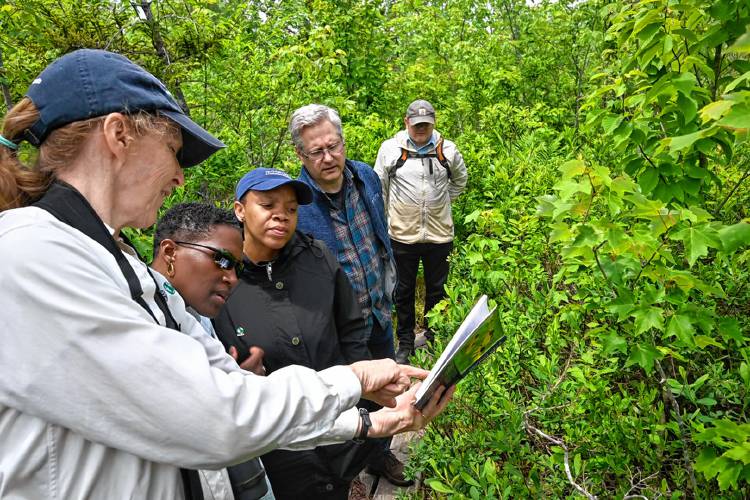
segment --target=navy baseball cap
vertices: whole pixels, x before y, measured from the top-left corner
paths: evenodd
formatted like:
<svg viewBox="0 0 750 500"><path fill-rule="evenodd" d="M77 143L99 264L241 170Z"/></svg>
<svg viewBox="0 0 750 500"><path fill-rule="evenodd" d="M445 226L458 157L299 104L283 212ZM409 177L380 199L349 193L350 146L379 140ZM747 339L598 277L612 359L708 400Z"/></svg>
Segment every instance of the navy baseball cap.
<svg viewBox="0 0 750 500"><path fill-rule="evenodd" d="M260 167L250 171L241 178L236 187L236 200L240 200L249 190L262 191L269 191L283 185L290 185L295 189L298 204L305 205L312 203L313 195L311 188L302 181L292 179L286 172L276 169L264 168Z"/></svg>
<svg viewBox="0 0 750 500"><path fill-rule="evenodd" d="M40 145L53 130L72 122L103 116L113 112L134 113L140 111L166 116L178 125L182 133L183 145L177 156L180 166L186 167L195 166L226 145L188 118L162 82L145 70L122 55L102 50L80 49L62 56L46 67L30 86L26 94L40 113L40 119L24 132L24 139L36 146Z"/></svg>

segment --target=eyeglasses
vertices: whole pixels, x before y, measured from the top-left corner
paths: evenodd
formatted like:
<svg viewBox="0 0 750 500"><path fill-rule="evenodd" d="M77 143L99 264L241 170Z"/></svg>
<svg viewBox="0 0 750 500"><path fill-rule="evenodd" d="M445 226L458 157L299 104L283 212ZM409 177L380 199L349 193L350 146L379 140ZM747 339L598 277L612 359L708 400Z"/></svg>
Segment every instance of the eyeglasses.
<svg viewBox="0 0 750 500"><path fill-rule="evenodd" d="M241 260L237 260L230 252L224 249L219 249L209 246L190 242L180 241L175 241L176 244L184 246L197 247L196 249L206 249L213 252L212 256L215 264L222 270L228 270L233 269L238 277L244 268L244 264Z"/></svg>
<svg viewBox="0 0 750 500"><path fill-rule="evenodd" d="M329 146L325 148L318 149L305 153L302 149L301 153L305 158L317 161L321 159L328 153L333 156L334 155L340 154L343 150L345 144L344 141L340 141Z"/></svg>

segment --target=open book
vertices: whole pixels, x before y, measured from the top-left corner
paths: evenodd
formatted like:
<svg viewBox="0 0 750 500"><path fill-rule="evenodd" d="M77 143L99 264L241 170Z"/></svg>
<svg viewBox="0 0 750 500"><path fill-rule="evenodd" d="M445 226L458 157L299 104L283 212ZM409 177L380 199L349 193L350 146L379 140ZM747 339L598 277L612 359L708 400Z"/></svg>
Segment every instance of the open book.
<svg viewBox="0 0 750 500"><path fill-rule="evenodd" d="M489 310L487 302L487 296L483 295L478 301L466 317L448 344L417 392L416 397L415 407L421 410L429 401L436 389L443 384L447 389L464 377L498 347L505 337L502 333L496 308Z"/></svg>

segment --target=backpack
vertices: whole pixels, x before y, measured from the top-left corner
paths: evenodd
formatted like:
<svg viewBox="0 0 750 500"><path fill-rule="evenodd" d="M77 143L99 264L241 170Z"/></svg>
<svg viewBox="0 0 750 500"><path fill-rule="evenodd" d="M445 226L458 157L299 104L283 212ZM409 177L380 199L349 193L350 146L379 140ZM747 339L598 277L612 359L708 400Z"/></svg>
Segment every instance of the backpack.
<svg viewBox="0 0 750 500"><path fill-rule="evenodd" d="M437 144L433 153L416 153L401 147L401 155L397 160L393 167L390 169L388 174L390 179L394 178L398 169L403 166L407 159L413 158L417 158L421 159L426 158L436 158L441 165L446 169L447 176L450 181L452 175L449 163L443 152L443 138L441 137ZM430 174L432 174L432 160L430 163Z"/></svg>

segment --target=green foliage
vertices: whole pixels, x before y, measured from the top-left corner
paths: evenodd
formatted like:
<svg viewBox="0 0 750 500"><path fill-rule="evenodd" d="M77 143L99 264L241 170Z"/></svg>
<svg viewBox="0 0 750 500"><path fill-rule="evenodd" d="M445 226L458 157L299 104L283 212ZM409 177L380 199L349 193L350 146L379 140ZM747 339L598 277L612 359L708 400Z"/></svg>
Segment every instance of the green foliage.
<svg viewBox="0 0 750 500"><path fill-rule="evenodd" d="M501 0L483 2L270 0L150 2L151 17L143 20L130 2L51 0L8 0L0 6L0 87L18 101L32 78L53 58L81 46L107 48L126 54L165 80L197 121L222 138L229 147L186 173L186 183L164 205L195 199L230 206L234 183L249 169L263 164L297 173L300 167L286 130L289 115L297 107L315 101L335 106L342 116L349 157L373 163L379 144L401 127L405 106L416 97L430 99L438 110L437 130L458 144L470 171L467 191L453 204L456 238L446 298L427 317L438 336L432 350L419 352L419 362L429 366L478 296L486 292L501 311L507 340L496 355L460 385L454 404L427 431L414 450L408 469L426 478L417 496L471 498L570 498L582 490L601 497L647 496L744 498L750 495L750 347L747 334L750 315L750 212L748 122L750 115L750 6L738 0L650 0L565 2ZM150 230L125 232L145 257L151 254Z"/></svg>

